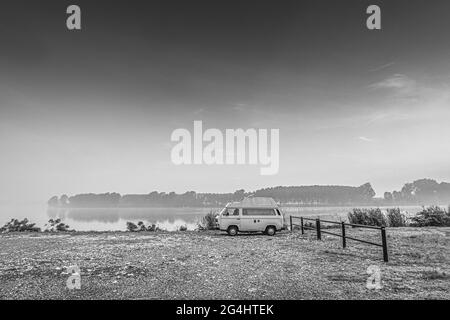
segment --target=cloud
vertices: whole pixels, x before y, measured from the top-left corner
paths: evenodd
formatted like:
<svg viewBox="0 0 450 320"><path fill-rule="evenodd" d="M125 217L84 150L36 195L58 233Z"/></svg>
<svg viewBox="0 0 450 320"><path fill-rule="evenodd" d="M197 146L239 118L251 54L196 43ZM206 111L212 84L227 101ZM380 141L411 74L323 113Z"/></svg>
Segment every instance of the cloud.
<svg viewBox="0 0 450 320"><path fill-rule="evenodd" d="M358 139L365 142L373 142L374 140L370 138L368 138L364 136L360 136Z"/></svg>
<svg viewBox="0 0 450 320"><path fill-rule="evenodd" d="M390 62L372 69L369 70L369 72L376 72L382 70L391 66L395 64L395 62Z"/></svg>
<svg viewBox="0 0 450 320"><path fill-rule="evenodd" d="M205 109L201 108L194 110L193 114L196 115L201 114L205 112Z"/></svg>
<svg viewBox="0 0 450 320"><path fill-rule="evenodd" d="M372 84L368 86L371 89L380 90L378 89L382 89L403 90L401 91L407 90L411 90L415 87L416 83L415 81L404 75L400 74L395 74L381 81Z"/></svg>
<svg viewBox="0 0 450 320"><path fill-rule="evenodd" d="M247 104L243 103L238 103L234 104L232 108L234 109L232 110L239 111L245 111L248 106Z"/></svg>
<svg viewBox="0 0 450 320"><path fill-rule="evenodd" d="M362 120L361 121L366 125L370 125L378 123L382 123L408 120L414 118L414 114L411 114L411 110L397 110L393 109L395 110L388 110L381 112L376 112L368 115L364 115Z"/></svg>

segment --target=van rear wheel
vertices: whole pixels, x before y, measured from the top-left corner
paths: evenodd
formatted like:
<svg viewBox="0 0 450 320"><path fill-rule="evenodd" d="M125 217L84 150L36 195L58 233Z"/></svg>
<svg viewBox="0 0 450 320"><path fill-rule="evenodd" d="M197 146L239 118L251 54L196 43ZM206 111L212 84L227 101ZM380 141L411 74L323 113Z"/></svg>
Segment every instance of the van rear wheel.
<svg viewBox="0 0 450 320"><path fill-rule="evenodd" d="M265 234L269 236L274 236L276 233L276 228L273 226L268 226L265 231Z"/></svg>
<svg viewBox="0 0 450 320"><path fill-rule="evenodd" d="M236 236L238 232L238 228L235 226L230 226L227 230L228 235L232 236Z"/></svg>

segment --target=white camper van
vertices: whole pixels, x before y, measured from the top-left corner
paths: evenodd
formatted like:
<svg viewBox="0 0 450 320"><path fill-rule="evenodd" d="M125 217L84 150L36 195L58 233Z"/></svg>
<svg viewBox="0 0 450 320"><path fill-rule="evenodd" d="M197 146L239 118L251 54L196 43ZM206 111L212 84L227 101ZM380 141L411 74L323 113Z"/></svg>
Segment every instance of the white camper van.
<svg viewBox="0 0 450 320"><path fill-rule="evenodd" d="M284 217L278 205L272 198L254 197L250 198L245 198L243 201L230 203L222 210L217 218L220 231L226 231L230 236L234 236L239 232L262 232L268 235L273 236L278 231L284 229Z"/></svg>

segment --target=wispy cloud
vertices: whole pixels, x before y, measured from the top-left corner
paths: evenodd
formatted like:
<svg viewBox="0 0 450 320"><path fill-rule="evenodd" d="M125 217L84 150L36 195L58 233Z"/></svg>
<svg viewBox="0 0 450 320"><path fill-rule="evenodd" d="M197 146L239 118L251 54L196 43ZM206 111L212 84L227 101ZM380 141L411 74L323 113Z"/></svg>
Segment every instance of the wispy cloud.
<svg viewBox="0 0 450 320"><path fill-rule="evenodd" d="M383 89L404 90L408 90L413 88L414 87L416 82L412 79L402 74L395 74L383 80L369 85L368 87L371 89L376 89L374 90Z"/></svg>
<svg viewBox="0 0 450 320"><path fill-rule="evenodd" d="M395 64L395 62L390 62L382 65L369 70L369 72L375 72L380 71L389 67Z"/></svg>
<svg viewBox="0 0 450 320"><path fill-rule="evenodd" d="M364 136L360 136L358 139L365 142L373 142L374 140L370 138L368 138Z"/></svg>
<svg viewBox="0 0 450 320"><path fill-rule="evenodd" d="M200 108L195 110L194 110L193 114L197 115L200 114L204 113L205 111L205 109L204 108Z"/></svg>
<svg viewBox="0 0 450 320"><path fill-rule="evenodd" d="M245 111L248 106L246 105L248 104L242 103L237 103L235 104L234 104L232 108L236 111Z"/></svg>

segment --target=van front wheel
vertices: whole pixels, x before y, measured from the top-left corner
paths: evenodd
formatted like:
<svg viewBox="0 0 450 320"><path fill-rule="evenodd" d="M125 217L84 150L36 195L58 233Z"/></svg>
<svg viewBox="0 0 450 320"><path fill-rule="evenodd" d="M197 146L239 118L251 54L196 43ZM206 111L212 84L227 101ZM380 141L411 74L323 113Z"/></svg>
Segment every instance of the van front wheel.
<svg viewBox="0 0 450 320"><path fill-rule="evenodd" d="M274 226L268 226L265 231L265 235L266 234L270 236L274 236L276 234L276 230Z"/></svg>
<svg viewBox="0 0 450 320"><path fill-rule="evenodd" d="M227 230L228 235L232 236L236 236L238 232L238 230L236 226L230 226Z"/></svg>

